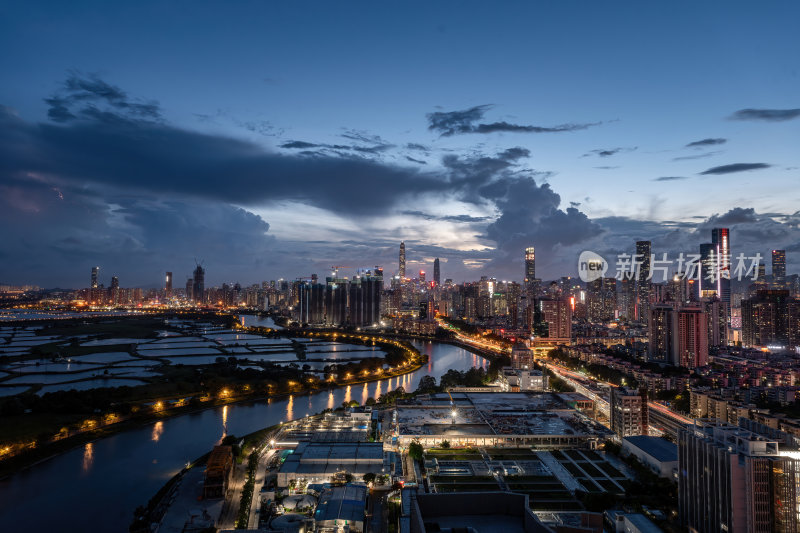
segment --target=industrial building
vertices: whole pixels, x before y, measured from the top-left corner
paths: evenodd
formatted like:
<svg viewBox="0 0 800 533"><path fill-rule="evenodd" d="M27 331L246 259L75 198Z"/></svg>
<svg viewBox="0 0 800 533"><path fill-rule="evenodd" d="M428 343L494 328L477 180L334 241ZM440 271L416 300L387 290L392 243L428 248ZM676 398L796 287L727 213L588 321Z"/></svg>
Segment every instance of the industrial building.
<svg viewBox="0 0 800 533"><path fill-rule="evenodd" d="M357 442L324 442L313 441L299 443L292 453L288 454L277 475L277 486L286 488L292 480L302 480L312 483L323 483L336 481L344 474L351 474L358 479L369 472L378 475L389 473L389 461L384 452L382 443Z"/></svg>
<svg viewBox="0 0 800 533"><path fill-rule="evenodd" d="M208 459L204 477L203 498L207 499L216 498L223 498L227 489L233 463L232 447L219 445L214 447Z"/></svg>
<svg viewBox="0 0 800 533"><path fill-rule="evenodd" d="M363 485L349 485L337 486L325 489L320 496L318 504L314 512L315 533L362 533L364 529L367 495L367 487Z"/></svg>
<svg viewBox="0 0 800 533"><path fill-rule="evenodd" d="M623 453L630 454L634 456L642 463L659 476L670 479L677 480L678 464L678 452L677 445L660 437L654 437L642 435L626 437L622 441L622 445Z"/></svg>

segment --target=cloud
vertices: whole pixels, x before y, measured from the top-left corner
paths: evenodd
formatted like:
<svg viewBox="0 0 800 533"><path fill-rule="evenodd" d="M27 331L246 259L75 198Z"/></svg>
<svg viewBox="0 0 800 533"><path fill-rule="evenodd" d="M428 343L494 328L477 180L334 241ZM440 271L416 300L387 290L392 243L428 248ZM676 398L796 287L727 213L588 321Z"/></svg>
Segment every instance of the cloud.
<svg viewBox="0 0 800 533"><path fill-rule="evenodd" d="M339 144L330 144L314 143L303 141L298 141L289 141L279 145L279 148L305 150L318 149L310 153L313 155L338 155L336 156L346 155L342 152L352 152L371 155L376 155L386 151L394 147L394 145L388 144L378 144L369 146L365 146L354 144L349 145Z"/></svg>
<svg viewBox="0 0 800 533"><path fill-rule="evenodd" d="M476 223L491 220L491 218L486 216L477 217L469 215L448 215L440 216L431 214L416 210L407 210L400 213L404 215L420 217L430 221L432 220L436 220L460 223Z"/></svg>
<svg viewBox="0 0 800 533"><path fill-rule="evenodd" d="M407 160L411 162L423 165L425 165L428 163L422 160L416 159L406 155L405 158Z"/></svg>
<svg viewBox="0 0 800 533"><path fill-rule="evenodd" d="M756 213L754 208L748 208L736 207L721 215L716 214L709 217L703 225L708 227L723 226L739 224L746 224L758 222L759 218Z"/></svg>
<svg viewBox="0 0 800 533"><path fill-rule="evenodd" d="M428 129L438 133L442 136L450 136L458 134L477 133L485 134L499 132L524 133L552 133L576 131L587 129L601 123L570 123L547 127L542 126L514 124L503 121L484 123L480 122L484 117L487 111L495 107L489 103L462 110L452 111L438 111L427 114L428 124Z"/></svg>
<svg viewBox="0 0 800 533"><path fill-rule="evenodd" d="M85 76L78 72L71 72L59 90L45 101L48 105L48 117L55 122L66 122L82 119L113 121L134 120L161 120L161 112L158 103L154 101L143 101L130 98L125 91L116 86L107 83L94 75Z"/></svg>
<svg viewBox="0 0 800 533"><path fill-rule="evenodd" d="M687 177L677 176L665 176L661 177L653 178L653 181L661 182L676 181L688 179Z"/></svg>
<svg viewBox="0 0 800 533"><path fill-rule="evenodd" d="M686 156L681 156L673 158L672 157L672 161L676 161L691 160L708 158L719 154L724 152L720 151L712 151L710 152L706 152L701 154Z"/></svg>
<svg viewBox="0 0 800 533"><path fill-rule="evenodd" d="M749 108L737 111L728 118L732 120L743 120L760 121L777 122L791 120L800 117L800 108L790 109L759 109Z"/></svg>
<svg viewBox="0 0 800 533"><path fill-rule="evenodd" d="M588 157L594 155L601 157L609 157L621 152L630 152L635 151L638 147L631 147L627 148L621 147L610 149L598 149L592 150L581 157Z"/></svg>
<svg viewBox="0 0 800 533"><path fill-rule="evenodd" d="M703 175L717 175L733 173L754 170L769 168L771 165L763 163L738 163L734 164L731 164L713 167L699 174Z"/></svg>
<svg viewBox="0 0 800 533"><path fill-rule="evenodd" d="M724 138L707 138L689 143L685 146L688 148L697 148L709 146L714 146L724 144L728 141Z"/></svg>

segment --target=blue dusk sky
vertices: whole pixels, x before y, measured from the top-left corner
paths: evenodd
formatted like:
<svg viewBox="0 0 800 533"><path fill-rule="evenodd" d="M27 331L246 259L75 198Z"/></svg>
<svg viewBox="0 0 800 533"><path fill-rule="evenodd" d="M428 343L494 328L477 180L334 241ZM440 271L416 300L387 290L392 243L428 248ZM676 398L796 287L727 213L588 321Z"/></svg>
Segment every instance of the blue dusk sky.
<svg viewBox="0 0 800 533"><path fill-rule="evenodd" d="M0 8L0 216L0 283L85 287L90 266L101 265L102 278L118 275L122 286L158 286L167 270L179 280L193 270L195 257L206 262L208 285L326 274L334 264L355 268L382 265L389 276L397 272L397 244L406 241L410 269L431 269L434 257L442 258L442 277L468 281L484 275L520 280L524 247L536 246L539 278L574 275L579 252L632 253L635 240L650 239L655 253L695 252L714 226L730 226L733 254L787 249L789 273L800 261L800 42L798 1L608 2L570 0L523 2L271 2L267 1L3 2Z"/></svg>

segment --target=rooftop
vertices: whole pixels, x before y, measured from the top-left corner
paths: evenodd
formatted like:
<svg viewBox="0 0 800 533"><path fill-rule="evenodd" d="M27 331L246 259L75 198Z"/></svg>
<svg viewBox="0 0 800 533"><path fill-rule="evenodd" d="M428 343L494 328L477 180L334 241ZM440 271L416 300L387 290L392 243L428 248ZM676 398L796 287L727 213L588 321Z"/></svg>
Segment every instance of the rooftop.
<svg viewBox="0 0 800 533"><path fill-rule="evenodd" d="M677 445L660 437L643 436L635 436L625 437L624 440L629 442L633 445L657 460L661 462L673 462L678 460L678 452Z"/></svg>

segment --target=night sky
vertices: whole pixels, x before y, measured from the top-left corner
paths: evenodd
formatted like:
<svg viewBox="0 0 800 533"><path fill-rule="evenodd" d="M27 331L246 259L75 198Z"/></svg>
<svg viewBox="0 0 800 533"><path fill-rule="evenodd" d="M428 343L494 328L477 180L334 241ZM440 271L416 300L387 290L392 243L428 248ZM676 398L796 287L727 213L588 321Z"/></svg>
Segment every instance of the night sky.
<svg viewBox="0 0 800 533"><path fill-rule="evenodd" d="M484 2L21 2L0 4L0 283L86 287L91 266L100 265L102 283L117 275L122 286L157 286L171 270L178 284L202 259L207 269L207 285L327 274L333 264L355 268L383 265L387 274L397 273L397 244L407 242L409 271L432 270L433 257L442 257L442 277L460 282L486 276L520 280L524 246L536 246L539 278L575 275L578 253L586 249L609 255L633 251L634 240L652 239L654 252L695 252L714 226L730 226L733 254L787 248L789 274L800 264L800 4L796 2L600 2L588 1Z"/></svg>

